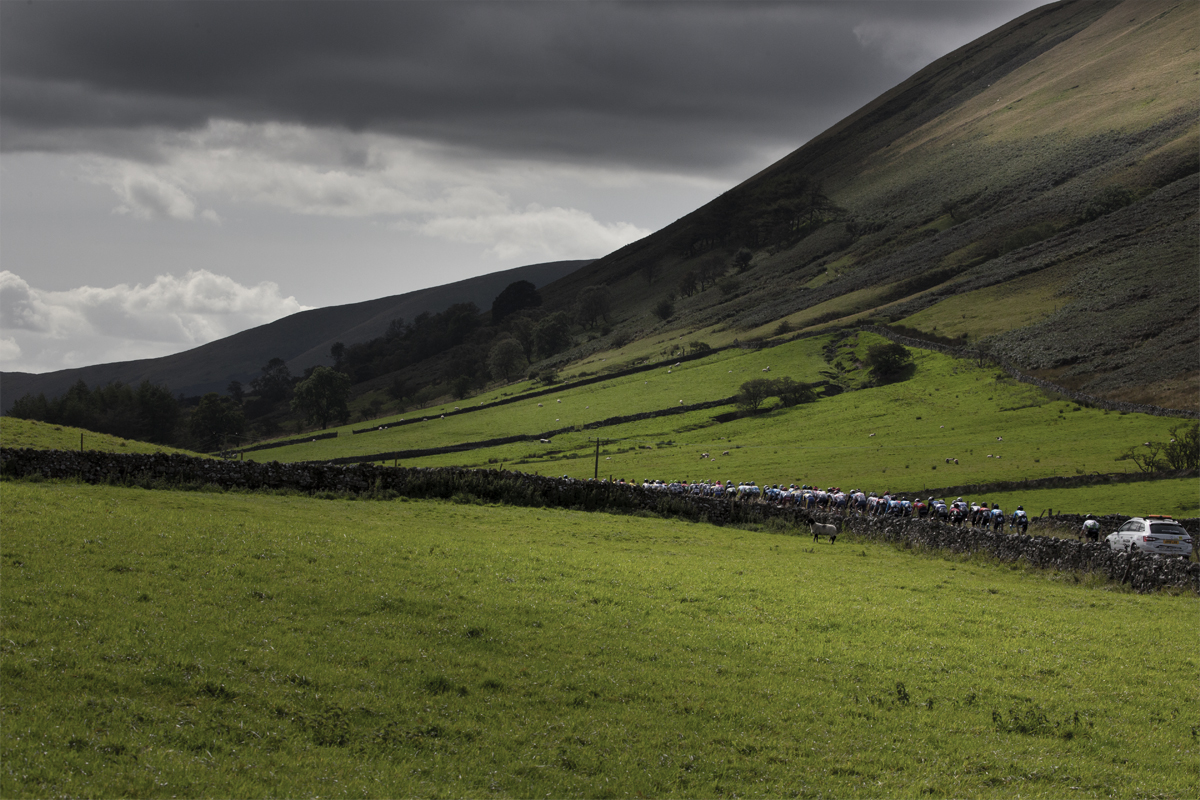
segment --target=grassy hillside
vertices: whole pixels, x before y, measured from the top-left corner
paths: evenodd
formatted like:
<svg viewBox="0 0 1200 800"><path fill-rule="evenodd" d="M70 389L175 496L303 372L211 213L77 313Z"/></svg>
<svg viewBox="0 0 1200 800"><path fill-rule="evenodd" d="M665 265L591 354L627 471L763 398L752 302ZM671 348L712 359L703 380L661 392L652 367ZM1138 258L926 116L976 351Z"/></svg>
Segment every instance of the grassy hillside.
<svg viewBox="0 0 1200 800"><path fill-rule="evenodd" d="M1087 393L1175 407L1200 409L1195 352L1200 340L1198 181L1200 141L1200 75L1195 68L1200 5L1165 0L1158 2L1069 2L1045 6L942 58L781 161L666 229L599 261L548 288L546 295L565 304L584 286L604 282L619 300L612 325L614 338L685 337L698 329L725 338L768 335L781 319L800 329L873 317L986 342L1018 363ZM715 266L727 273L727 283L691 294L680 291L681 276ZM677 293L673 317L662 323L652 313L657 302ZM752 251L749 268L740 273L731 266L739 247ZM605 353L604 342L586 342L570 358Z"/></svg>
<svg viewBox="0 0 1200 800"><path fill-rule="evenodd" d="M404 466L506 467L545 474L591 477L596 473L595 442L601 438L599 475L630 480L754 480L761 484L820 484L879 491L920 492L933 487L1137 470L1133 462L1116 460L1130 445L1164 440L1180 420L1086 408L1015 381L996 369L914 348L915 369L909 380L821 398L813 403L723 422L713 419L733 406L589 429L581 426L603 419L733 396L744 381L766 375L818 381L831 366L841 366L850 386L870 379L858 365L869 347L885 340L864 332L835 343L832 336L808 338L760 351L731 350L676 366L668 360L657 370L456 416L452 406L430 408L406 417L425 421L357 435L341 428L337 438L246 454L258 460L317 460L482 441L519 433L536 436L558 428L581 427L555 436L549 445L532 441L404 460ZM1147 511L1136 500L1148 501L1144 487L1077 491L1070 503L1025 501L1027 509L1092 507L1098 513ZM1195 513L1195 481L1168 483L1162 513Z"/></svg>
<svg viewBox="0 0 1200 800"><path fill-rule="evenodd" d="M1199 765L1190 732L1196 725L1195 598L1134 595L1056 575L964 559L928 557L863 541L814 546L809 538L661 520L420 502L373 503L175 492L9 481L0 496L5 545L0 624L0 795L18 796L724 796L1189 797Z"/></svg>
<svg viewBox="0 0 1200 800"><path fill-rule="evenodd" d="M120 453L151 453L160 452L199 455L191 452L134 440L130 440L69 426L48 424L5 416L0 418L0 446L8 447L56 450L86 450Z"/></svg>

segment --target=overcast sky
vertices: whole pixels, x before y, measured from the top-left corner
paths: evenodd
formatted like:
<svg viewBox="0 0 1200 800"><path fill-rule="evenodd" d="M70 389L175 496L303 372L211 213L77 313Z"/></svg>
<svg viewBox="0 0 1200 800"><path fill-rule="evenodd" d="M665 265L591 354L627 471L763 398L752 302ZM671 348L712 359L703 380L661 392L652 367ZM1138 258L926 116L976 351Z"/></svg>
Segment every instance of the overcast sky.
<svg viewBox="0 0 1200 800"><path fill-rule="evenodd" d="M304 309L382 297L536 262L602 256L681 217L799 146L923 66L1042 3L1022 0L898 0L763 3L751 2L93 2L0 1L0 369L37 372L174 353Z"/></svg>

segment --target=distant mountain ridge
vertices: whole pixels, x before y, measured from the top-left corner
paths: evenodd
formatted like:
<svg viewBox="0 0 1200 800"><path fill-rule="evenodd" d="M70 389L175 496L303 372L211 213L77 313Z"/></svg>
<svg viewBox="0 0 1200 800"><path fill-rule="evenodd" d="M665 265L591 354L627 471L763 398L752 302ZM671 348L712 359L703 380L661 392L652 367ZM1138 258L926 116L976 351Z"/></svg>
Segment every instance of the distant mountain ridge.
<svg viewBox="0 0 1200 800"><path fill-rule="evenodd" d="M174 355L157 358L104 364L40 374L13 372L0 373L0 403L6 411L13 402L28 393L59 396L80 379L94 387L116 381L134 385L144 380L166 385L175 393L192 396L212 391L223 392L233 379L248 384L270 358L282 357L296 375L309 366L332 364L328 350L338 340L347 346L383 335L392 320L402 316L408 322L423 312L437 313L456 303L474 302L484 312L507 285L524 279L540 288L588 264L589 259L541 263L502 271L439 286L363 302L307 310Z"/></svg>

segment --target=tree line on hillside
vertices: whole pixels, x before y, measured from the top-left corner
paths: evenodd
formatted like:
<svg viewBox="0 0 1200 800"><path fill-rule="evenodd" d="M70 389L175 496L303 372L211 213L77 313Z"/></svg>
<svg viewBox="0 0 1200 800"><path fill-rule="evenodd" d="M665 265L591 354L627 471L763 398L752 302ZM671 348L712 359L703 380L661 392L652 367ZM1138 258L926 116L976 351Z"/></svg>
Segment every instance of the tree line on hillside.
<svg viewBox="0 0 1200 800"><path fill-rule="evenodd" d="M9 416L83 428L126 438L205 451L234 447L308 425L326 428L333 422L346 423L350 417L349 402L356 386L381 376L395 375L385 391L394 402L424 406L446 393L460 399L492 380L507 382L526 375L530 364L569 349L578 330L595 329L608 321L612 310L609 290L604 286L588 286L581 291L570 311L544 312L540 295L532 283L517 280L496 296L489 316L472 303L458 303L438 313L422 313L410 322L395 318L381 337L348 346L338 341L329 350L334 365L310 367L301 375L293 375L283 357L271 358L248 385L236 380L229 384L224 395L214 392L195 398L174 397L168 388L144 382L137 388L118 382L93 389L81 380L61 397L47 399L44 394L23 396L10 408ZM400 376L405 369L441 357L440 373L417 380ZM384 401L375 398L361 413L378 415Z"/></svg>
<svg viewBox="0 0 1200 800"><path fill-rule="evenodd" d="M439 356L442 363L440 374L420 385L397 375L387 389L393 400L408 400L423 406L439 394L451 394L458 400L494 381L510 381L525 375L531 364L549 358L571 347L577 332L601 328L611 317L612 301L608 287L599 285L582 288L570 310L545 311L535 286L526 280L512 283L495 298L488 315L471 302L457 304L437 313L424 312L411 321L393 319L384 335L331 352L335 359L335 369L348 375L353 386L400 372Z"/></svg>

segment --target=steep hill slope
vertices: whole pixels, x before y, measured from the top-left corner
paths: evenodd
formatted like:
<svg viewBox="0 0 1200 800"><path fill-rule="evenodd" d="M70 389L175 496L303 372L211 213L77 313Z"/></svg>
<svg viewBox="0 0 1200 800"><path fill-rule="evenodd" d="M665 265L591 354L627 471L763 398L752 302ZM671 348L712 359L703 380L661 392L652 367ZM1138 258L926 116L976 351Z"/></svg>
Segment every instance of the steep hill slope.
<svg viewBox="0 0 1200 800"><path fill-rule="evenodd" d="M560 261L526 266L413 292L358 303L308 310L172 356L92 366L41 374L8 372L0 374L3 409L27 393L44 393L50 397L60 395L80 379L92 386L118 381L133 385L145 380L166 385L174 392L191 395L213 391L224 392L231 380L250 382L270 358L282 357L296 374L315 364L330 364L329 349L335 341L349 345L383 335L391 321L399 316L409 321L424 312L437 313L456 303L474 303L486 312L495 297L512 282L526 280L540 287L586 265L588 261Z"/></svg>
<svg viewBox="0 0 1200 800"><path fill-rule="evenodd" d="M677 222L559 281L544 292L549 302L565 304L585 286L605 283L618 301L613 323L621 340L652 335L663 341L702 332L713 342L773 334L783 320L791 329L872 319L979 342L1042 374L1088 393L1195 409L1200 303L1198 236L1200 121L1200 5L1191 2L1087 1L1044 6L941 59L779 162ZM724 280L690 292L688 275L725 274ZM652 312L662 299L674 297L674 314L664 324ZM739 273L732 261L742 247L751 253L748 269ZM572 359L605 348L593 341L569 354Z"/></svg>

